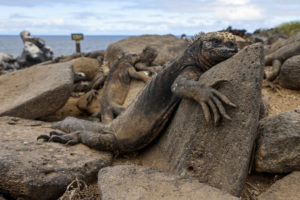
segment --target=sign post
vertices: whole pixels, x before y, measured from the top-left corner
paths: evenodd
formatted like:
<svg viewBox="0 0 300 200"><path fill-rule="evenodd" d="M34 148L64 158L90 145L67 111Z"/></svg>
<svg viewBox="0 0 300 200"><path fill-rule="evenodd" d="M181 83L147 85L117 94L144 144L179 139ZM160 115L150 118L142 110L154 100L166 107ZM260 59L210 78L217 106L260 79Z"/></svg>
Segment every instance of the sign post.
<svg viewBox="0 0 300 200"><path fill-rule="evenodd" d="M76 46L76 52L79 53L81 52L80 45L80 40L83 40L84 38L83 34L81 33L72 33L71 36L72 40L75 40Z"/></svg>

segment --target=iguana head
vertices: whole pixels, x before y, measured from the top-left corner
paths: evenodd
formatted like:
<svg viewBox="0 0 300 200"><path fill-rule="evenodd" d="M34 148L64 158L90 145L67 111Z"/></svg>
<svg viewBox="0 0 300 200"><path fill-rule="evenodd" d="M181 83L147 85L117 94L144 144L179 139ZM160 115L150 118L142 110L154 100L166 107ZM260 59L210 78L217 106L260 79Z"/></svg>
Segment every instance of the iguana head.
<svg viewBox="0 0 300 200"><path fill-rule="evenodd" d="M197 36L193 39L192 43L190 46L190 52L193 58L194 58L194 62L205 70L209 69L210 68L220 62L223 61L232 56L238 51L236 42L235 38L231 33L225 32L212 32L205 34L201 34Z"/></svg>
<svg viewBox="0 0 300 200"><path fill-rule="evenodd" d="M158 55L158 51L154 48L150 46L146 46L143 50L141 54L140 55L140 60L141 62L152 63Z"/></svg>
<svg viewBox="0 0 300 200"><path fill-rule="evenodd" d="M133 53L128 53L124 55L120 58L123 62L128 62L133 65L134 64L136 63L139 58L139 56L137 54Z"/></svg>

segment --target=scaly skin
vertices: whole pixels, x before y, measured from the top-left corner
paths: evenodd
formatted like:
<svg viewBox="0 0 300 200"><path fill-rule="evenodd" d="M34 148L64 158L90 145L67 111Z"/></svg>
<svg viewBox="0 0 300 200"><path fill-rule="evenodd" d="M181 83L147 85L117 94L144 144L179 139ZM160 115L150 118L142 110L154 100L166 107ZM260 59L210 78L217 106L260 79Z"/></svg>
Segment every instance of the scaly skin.
<svg viewBox="0 0 300 200"><path fill-rule="evenodd" d="M218 63L234 55L237 51L236 43L233 37L230 33L218 33L201 34L184 52L184 53L172 62L149 81L143 90L135 100L131 103L127 109L111 122L107 124L86 121L73 118L68 118L60 122L53 124L55 127L67 132L71 132L71 134L67 134L54 131L49 135L42 135L37 138L40 139L72 145L82 143L92 148L116 152L124 152L135 151L144 147L152 141L161 131L170 117L176 106L182 98L190 98L200 103L204 112L206 121L210 121L213 117L216 126L222 117L230 119L223 106L224 103L234 107L236 106L228 100L227 97L211 87L200 83L198 79L204 72Z"/></svg>
<svg viewBox="0 0 300 200"><path fill-rule="evenodd" d="M145 82L150 78L143 72L137 72L136 70L148 71L151 73L155 73L159 67L149 67L153 62L156 57L157 57L158 53L156 49L147 46L140 55L130 54L126 55L119 59L117 63L113 66L106 77L103 72L98 73L95 78L90 85L91 87L88 89L99 89L104 87L102 98L99 102L101 103L101 111L98 113L93 113L93 117L101 118L101 122L106 123L112 121L115 117L125 110L125 107L122 107L129 91L131 79L141 80ZM90 105L92 101L97 101L97 99L92 95L96 93L90 93L91 95L87 100L86 106Z"/></svg>
<svg viewBox="0 0 300 200"><path fill-rule="evenodd" d="M288 45L283 46L277 50L265 56L265 65L272 65L272 71L268 73L265 73L265 77L268 81L272 81L275 80L278 75L279 75L281 67L284 62L284 61L293 56L300 55L300 41L295 41L295 42L287 44Z"/></svg>
<svg viewBox="0 0 300 200"><path fill-rule="evenodd" d="M144 48L142 52L139 56L139 58L135 64L134 67L137 69L135 70L144 71L148 71L152 74L154 74L158 72L158 71L162 69L162 66L158 66L158 64L154 62L155 59L158 55L158 51L154 48L150 46L148 46Z"/></svg>
<svg viewBox="0 0 300 200"><path fill-rule="evenodd" d="M104 84L103 93L101 100L101 121L105 123L112 121L115 117L121 113L125 108L121 106L124 102L127 95L130 87L130 83L132 78L134 79L141 80L145 82L148 80L148 76L147 76L142 72L137 72L133 66L138 56L134 54L129 54L122 57L109 72L106 80Z"/></svg>

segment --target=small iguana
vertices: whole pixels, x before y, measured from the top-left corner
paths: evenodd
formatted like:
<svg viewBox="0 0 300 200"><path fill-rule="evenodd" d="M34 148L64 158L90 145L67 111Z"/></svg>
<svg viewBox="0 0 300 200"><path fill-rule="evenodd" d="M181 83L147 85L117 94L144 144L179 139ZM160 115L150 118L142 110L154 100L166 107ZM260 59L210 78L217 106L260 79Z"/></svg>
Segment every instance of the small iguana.
<svg viewBox="0 0 300 200"><path fill-rule="evenodd" d="M265 56L265 66L272 65L272 71L268 73L265 73L265 77L268 81L272 81L276 79L280 72L282 64L288 59L291 57L298 55L300 55L300 39L299 41L295 41L291 43L289 43L281 47L275 51Z"/></svg>
<svg viewBox="0 0 300 200"><path fill-rule="evenodd" d="M125 110L125 107L122 107L127 95L130 88L130 83L132 79L140 80L145 82L150 78L142 72L137 72L133 66L136 62L138 57L136 54L127 54L122 57L119 60L110 70L107 76L106 80L104 84L103 91L101 99L101 121L105 123L112 121L115 117Z"/></svg>
<svg viewBox="0 0 300 200"><path fill-rule="evenodd" d="M80 110L87 110L96 111L97 109L101 109L98 112L92 113L92 118L101 118L101 121L106 123L111 121L126 108L121 105L123 105L129 91L131 79L135 79L140 80L146 82L149 78L147 74L153 74L163 67L159 66L152 66L156 64L152 61L154 61L158 54L157 50L149 46L144 48L142 53L138 55L132 54L123 55L114 65L110 70L106 77L103 71L99 72L94 79L90 84L89 90L91 90L88 94L87 98L84 96L80 104ZM96 91L96 90L102 88L103 86L103 91L100 100ZM98 105L96 110L94 109L90 109L89 105ZM82 103L86 100L86 104Z"/></svg>
<svg viewBox="0 0 300 200"><path fill-rule="evenodd" d="M151 75L156 73L157 72L162 69L162 66L160 66L156 63L154 61L158 55L158 51L154 48L150 46L146 46L143 50L138 59L134 65L135 69L139 71L148 71L152 74Z"/></svg>
<svg viewBox="0 0 300 200"><path fill-rule="evenodd" d="M237 51L237 46L233 35L229 33L214 32L212 33L202 34L195 38L194 42L186 49L182 55L178 57L150 80L129 107L110 123L106 124L82 120L70 117L60 122L53 123L53 127L57 128L66 132L71 132L70 134L54 131L47 135L41 135L36 139L42 139L49 141L72 145L81 143L93 148L100 150L116 152L126 152L135 151L144 147L148 144L159 134L166 124L174 110L182 98L189 98L193 99L199 103L203 109L205 118L209 122L213 117L216 126L222 118L230 119L225 110L223 103L236 107L226 96L209 86L198 81L199 77L206 71L215 65L234 55Z"/></svg>

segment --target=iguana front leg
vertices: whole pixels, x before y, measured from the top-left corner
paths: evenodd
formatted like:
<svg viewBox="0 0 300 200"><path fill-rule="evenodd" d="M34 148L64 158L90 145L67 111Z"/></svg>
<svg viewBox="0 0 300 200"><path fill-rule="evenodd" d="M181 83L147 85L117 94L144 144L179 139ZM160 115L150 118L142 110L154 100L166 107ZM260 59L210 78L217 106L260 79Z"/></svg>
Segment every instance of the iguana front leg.
<svg viewBox="0 0 300 200"><path fill-rule="evenodd" d="M104 134L100 132L92 132L81 130L83 131L78 131L68 134L60 132L55 131L51 131L49 135L42 135L38 136L37 140L42 139L45 141L49 142L53 142L60 143L68 145L75 145L81 143L86 145L92 148L104 151L118 152L119 151L118 144L116 138L113 133L108 133Z"/></svg>
<svg viewBox="0 0 300 200"><path fill-rule="evenodd" d="M134 68L135 66L135 70L136 69L140 71L148 71L152 74L151 75L156 73L161 70L162 70L162 66L157 66L159 65L155 66L148 66L144 63L138 62L140 63L135 64Z"/></svg>
<svg viewBox="0 0 300 200"><path fill-rule="evenodd" d="M146 75L145 72L137 72L134 67L130 67L128 70L129 76L134 79L144 81L142 82L147 82L149 78L150 77Z"/></svg>
<svg viewBox="0 0 300 200"><path fill-rule="evenodd" d="M185 77L179 76L172 85L171 89L173 93L181 97L194 99L196 101L201 105L204 115L206 121L209 122L212 114L214 119L214 124L217 125L222 117L231 120L230 116L226 112L225 107L224 109L223 103L233 107L237 106L231 102L227 97L215 89L211 87L197 81L193 80L189 80Z"/></svg>
<svg viewBox="0 0 300 200"><path fill-rule="evenodd" d="M94 122L87 120L80 119L72 117L68 117L61 121L51 123L51 127L55 129L58 129L67 133L69 133L79 131L99 132L103 132L103 130L109 130L108 125L101 123Z"/></svg>
<svg viewBox="0 0 300 200"><path fill-rule="evenodd" d="M117 141L113 131L109 127L108 125L103 124L80 119L78 119L71 117L69 117L64 120L59 122L53 123L53 127L64 131L69 133L65 133L58 131L51 131L49 135L44 134L37 137L37 140L42 139L48 142L53 142L60 143L68 145L74 145L80 143L84 144L88 146L99 150L117 152L119 149Z"/></svg>

